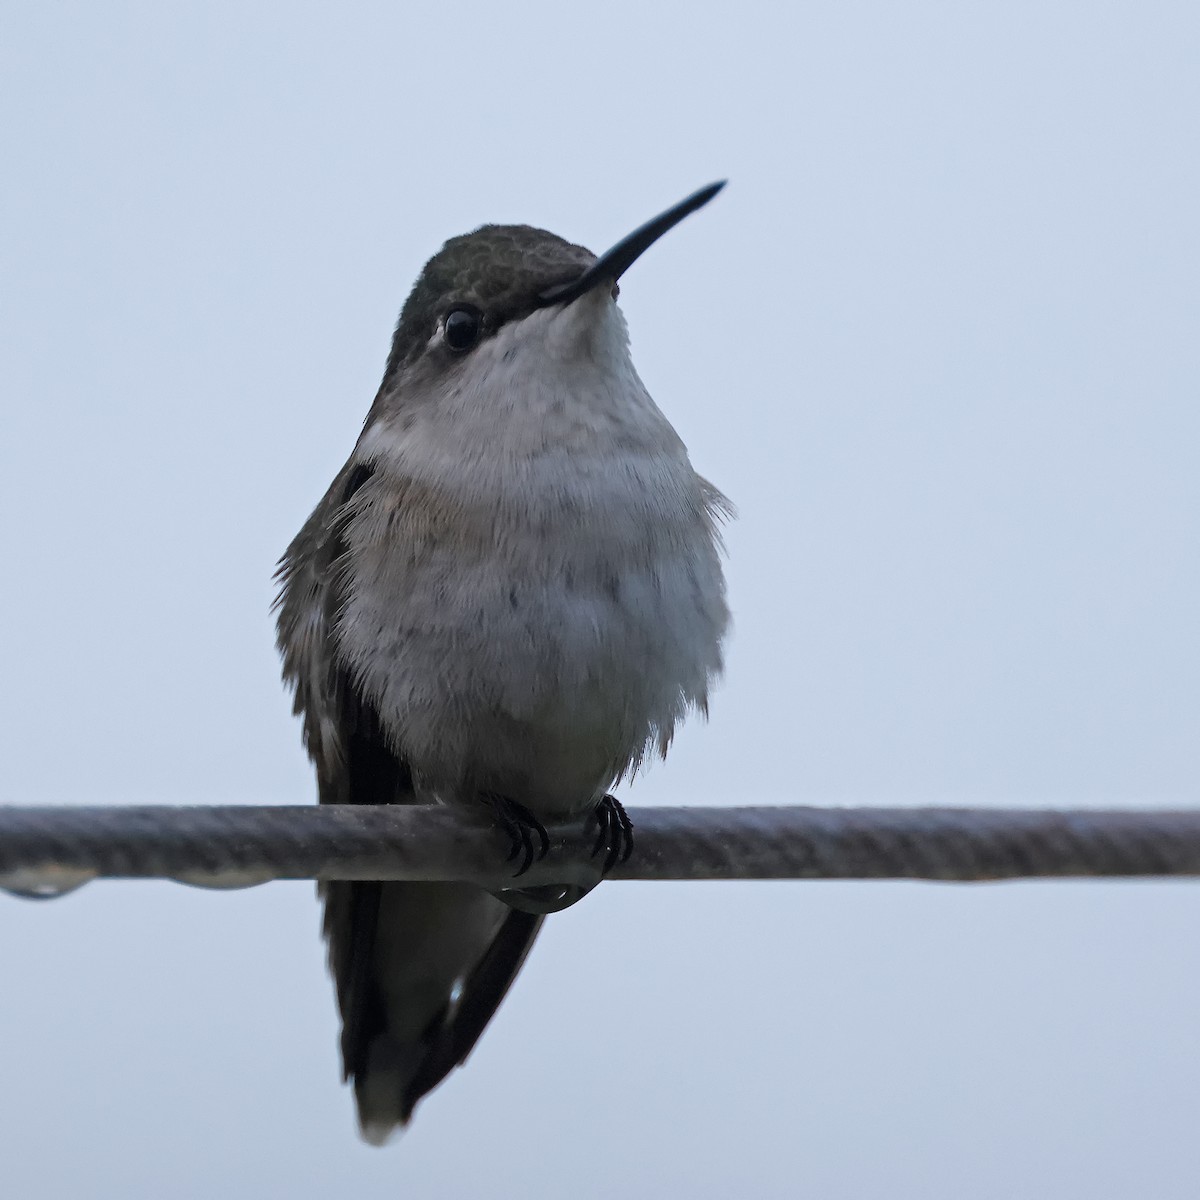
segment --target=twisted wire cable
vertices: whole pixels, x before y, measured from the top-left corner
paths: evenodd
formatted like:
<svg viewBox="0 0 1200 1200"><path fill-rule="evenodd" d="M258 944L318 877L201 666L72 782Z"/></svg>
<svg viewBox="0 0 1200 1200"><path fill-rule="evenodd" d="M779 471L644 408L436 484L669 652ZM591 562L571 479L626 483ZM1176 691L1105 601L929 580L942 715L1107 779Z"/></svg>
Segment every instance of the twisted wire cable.
<svg viewBox="0 0 1200 1200"><path fill-rule="evenodd" d="M943 808L797 807L666 807L630 809L636 837L632 856L607 878L651 880L911 879L972 881L1037 877L1200 876L1200 810L1052 810ZM158 878L211 887L237 887L284 879L457 880L497 889L514 887L508 839L483 810L477 813L438 806L333 806L280 806L0 807L0 887L24 896L53 896L96 878ZM593 822L548 827L550 851L519 879L517 887L572 883L586 890L600 880L600 860L592 856Z"/></svg>

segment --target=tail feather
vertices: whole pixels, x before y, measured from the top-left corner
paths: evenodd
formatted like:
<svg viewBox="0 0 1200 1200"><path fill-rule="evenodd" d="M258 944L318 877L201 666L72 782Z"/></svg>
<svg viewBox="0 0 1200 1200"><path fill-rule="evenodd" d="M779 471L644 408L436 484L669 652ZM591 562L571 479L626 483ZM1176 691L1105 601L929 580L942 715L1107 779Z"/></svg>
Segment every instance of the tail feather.
<svg viewBox="0 0 1200 1200"><path fill-rule="evenodd" d="M345 1077L353 1082L360 1125L365 1140L380 1145L409 1122L417 1102L466 1059L510 987L540 927L542 917L512 910L483 890L461 883L333 883L326 888L326 927L342 1016L342 1054Z"/></svg>

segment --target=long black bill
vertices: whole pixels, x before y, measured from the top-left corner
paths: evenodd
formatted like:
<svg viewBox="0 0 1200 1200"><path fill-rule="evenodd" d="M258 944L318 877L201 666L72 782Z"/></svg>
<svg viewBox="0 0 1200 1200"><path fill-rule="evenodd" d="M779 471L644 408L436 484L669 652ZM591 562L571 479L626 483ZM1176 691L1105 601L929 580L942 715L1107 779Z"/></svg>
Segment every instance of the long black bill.
<svg viewBox="0 0 1200 1200"><path fill-rule="evenodd" d="M542 293L539 298L539 306L569 303L602 283L613 284L645 250L683 219L709 202L726 184L723 180L706 186L635 230L600 257L575 281L555 286Z"/></svg>

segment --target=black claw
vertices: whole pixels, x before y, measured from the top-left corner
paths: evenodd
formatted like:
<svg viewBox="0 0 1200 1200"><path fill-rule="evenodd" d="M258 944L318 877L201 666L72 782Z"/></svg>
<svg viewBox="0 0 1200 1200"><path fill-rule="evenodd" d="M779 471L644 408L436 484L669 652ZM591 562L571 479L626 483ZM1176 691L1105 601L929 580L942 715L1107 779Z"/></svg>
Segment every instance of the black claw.
<svg viewBox="0 0 1200 1200"><path fill-rule="evenodd" d="M597 835L591 851L591 856L595 857L608 842L611 813L607 805L602 800L595 810L595 814L597 822Z"/></svg>
<svg viewBox="0 0 1200 1200"><path fill-rule="evenodd" d="M549 849L549 837L543 825L526 807L506 797L490 794L486 798L492 805L499 823L511 842L511 847L505 861L510 862L520 857L520 864L514 872L514 878L524 874L535 861L545 857ZM536 833L539 845L535 852L533 838Z"/></svg>
<svg viewBox="0 0 1200 1200"><path fill-rule="evenodd" d="M593 858L602 848L606 851L602 873L607 874L616 864L628 861L633 849L633 824L620 802L610 795L605 795L594 810L599 830L592 850Z"/></svg>
<svg viewBox="0 0 1200 1200"><path fill-rule="evenodd" d="M628 861L632 853L634 846L633 824L623 806L618 805L618 818L623 836L623 847L619 861L623 864Z"/></svg>
<svg viewBox="0 0 1200 1200"><path fill-rule="evenodd" d="M615 812L610 809L608 819L609 833L608 846L602 870L603 874L608 874L620 856L622 845L622 830Z"/></svg>
<svg viewBox="0 0 1200 1200"><path fill-rule="evenodd" d="M535 820L534 827L539 839L539 849L537 855L539 861L545 857L549 851L550 845L550 840L547 832L544 826L539 822Z"/></svg>

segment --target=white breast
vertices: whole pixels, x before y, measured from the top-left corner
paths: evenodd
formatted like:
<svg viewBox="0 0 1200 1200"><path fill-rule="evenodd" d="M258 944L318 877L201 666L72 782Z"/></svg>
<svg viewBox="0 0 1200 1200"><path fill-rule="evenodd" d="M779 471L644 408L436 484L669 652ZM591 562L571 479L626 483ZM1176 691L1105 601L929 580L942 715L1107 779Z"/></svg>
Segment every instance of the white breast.
<svg viewBox="0 0 1200 1200"><path fill-rule="evenodd" d="M724 501L693 472L681 441L648 396L629 359L624 322L608 295L593 293L563 309L540 310L481 344L465 367L422 395L408 395L363 434L356 456L376 465L349 530L351 562L347 603L337 636L399 751L407 757L425 786L449 799L494 790L545 814L583 809L654 747L665 751L676 723L690 706L704 708L710 681L721 671L720 642L728 621L714 520Z"/></svg>

